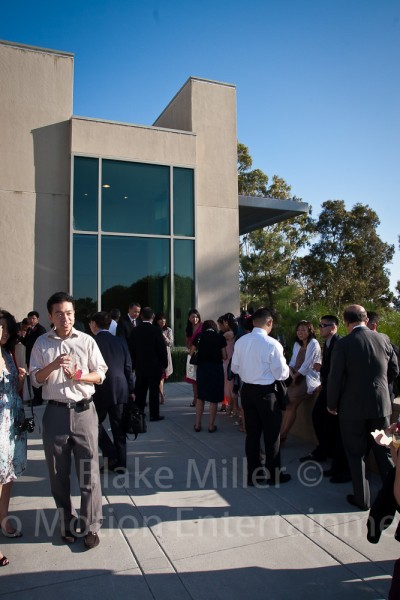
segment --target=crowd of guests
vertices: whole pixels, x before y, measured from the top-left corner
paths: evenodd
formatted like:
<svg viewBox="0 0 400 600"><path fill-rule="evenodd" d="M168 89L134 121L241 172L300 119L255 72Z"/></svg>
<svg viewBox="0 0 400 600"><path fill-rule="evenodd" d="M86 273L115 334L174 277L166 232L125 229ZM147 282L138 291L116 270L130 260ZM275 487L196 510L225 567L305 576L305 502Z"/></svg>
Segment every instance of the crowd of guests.
<svg viewBox="0 0 400 600"><path fill-rule="evenodd" d="M273 315L268 309L260 308L252 315L242 315L237 319L229 311L215 320L202 320L198 309L189 310L186 331L189 370L186 380L192 385L195 414L194 432L202 432L205 404L209 403L207 432L216 433L218 412L232 416L246 434L247 480L250 486L276 485L289 482L291 477L281 469L281 450L295 421L298 408L304 401L313 403L312 420L318 444L310 454L300 457L300 461L333 462L324 473L334 483L353 482L353 493L347 496L348 502L362 510L370 510L371 502L368 481L365 474L365 459L372 448L383 482L390 475L394 481L393 462L386 447L372 442L370 431L389 428L393 395L393 382L399 375L398 350L386 336L377 332L378 314L366 312L362 306L352 304L344 311L343 320L349 335L339 338L337 315L323 314L318 324L321 346L312 322L300 320L294 330L294 343L290 356L286 356L282 344L273 337ZM97 547L102 519L98 445L102 452L105 469L126 469L126 435L123 428L124 406L133 401L144 414L148 395L150 421L161 421L160 407L165 401L164 382L173 371L171 354L174 338L165 316L134 301L123 316L119 310L95 313L90 319L91 338L74 326L74 299L64 292L49 297L47 308L53 327L47 332L39 322L39 314L33 310L18 326L10 312L0 310L1 355L0 362L0 520L2 532L12 538L23 535L7 519L12 483L26 467L26 438L22 394L28 371L35 405L47 401L43 421L43 441L52 492L60 515L62 539L67 543L75 543L78 529L83 530L85 547ZM72 505L69 486L71 449L74 455L81 491L81 507L79 519ZM81 462L90 452L90 468L80 474ZM393 486L386 484L386 492L397 506ZM107 416L110 421L112 440L103 425ZM7 558L0 553L0 567L8 564ZM25 348L25 360L20 359Z"/></svg>

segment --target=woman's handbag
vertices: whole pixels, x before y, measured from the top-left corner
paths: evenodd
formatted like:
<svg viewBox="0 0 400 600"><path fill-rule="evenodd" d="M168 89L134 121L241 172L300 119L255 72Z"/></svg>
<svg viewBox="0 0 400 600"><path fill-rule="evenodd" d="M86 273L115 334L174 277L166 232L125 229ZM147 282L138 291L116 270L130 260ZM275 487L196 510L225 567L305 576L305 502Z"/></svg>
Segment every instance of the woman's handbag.
<svg viewBox="0 0 400 600"><path fill-rule="evenodd" d="M190 357L190 364L193 365L198 365L198 351L196 350Z"/></svg>
<svg viewBox="0 0 400 600"><path fill-rule="evenodd" d="M191 358L190 354L187 356L186 369L186 377L191 380L196 381L197 369L197 365L195 365L190 362Z"/></svg>
<svg viewBox="0 0 400 600"><path fill-rule="evenodd" d="M140 411L140 410L134 402L131 401L124 405L122 423L125 434L130 434L135 435L135 440L139 433L147 433L147 427L144 413Z"/></svg>

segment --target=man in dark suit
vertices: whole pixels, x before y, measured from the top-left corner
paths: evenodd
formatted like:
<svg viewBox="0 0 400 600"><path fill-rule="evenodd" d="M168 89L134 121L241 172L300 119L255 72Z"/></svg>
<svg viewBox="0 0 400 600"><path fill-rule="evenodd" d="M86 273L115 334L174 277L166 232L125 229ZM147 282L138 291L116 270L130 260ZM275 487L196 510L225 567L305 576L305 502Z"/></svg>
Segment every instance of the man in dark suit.
<svg viewBox="0 0 400 600"><path fill-rule="evenodd" d="M399 369L392 347L387 337L372 331L366 326L368 318L365 309L359 305L350 305L345 309L343 317L349 335L337 341L334 348L328 382L327 407L332 414L338 414L343 443L347 456L351 473L354 493L347 496L348 503L366 511L370 506L370 494L369 485L365 475L365 463L370 449L372 448L382 480L392 467L392 462L385 448L374 443L370 433L376 429L380 430L388 428L391 411L391 405L388 384L397 376Z"/></svg>
<svg viewBox="0 0 400 600"><path fill-rule="evenodd" d="M127 343L133 329L140 324L141 320L139 316L141 311L141 305L137 302L133 302L129 304L128 313L119 318L116 331L116 335L120 337L124 337Z"/></svg>
<svg viewBox="0 0 400 600"><path fill-rule="evenodd" d="M22 344L26 347L26 363L29 371L30 358L33 347L38 337L46 333L46 329L39 323L39 313L33 310L29 312L27 316L29 323L29 327L25 336L21 340ZM42 396L42 388L37 388L32 386L33 395L34 397L32 403L34 405L40 405L43 403Z"/></svg>
<svg viewBox="0 0 400 600"><path fill-rule="evenodd" d="M140 410L144 411L146 400L147 392L149 392L149 403L150 421L157 421L165 418L159 415L159 387L163 372L168 367L168 359L166 346L161 328L153 326L154 312L149 306L142 309L142 322L138 327L134 328L129 339L129 346L131 354L133 368L136 374L136 384L135 388L136 402Z"/></svg>
<svg viewBox="0 0 400 600"><path fill-rule="evenodd" d="M95 386L96 390L93 397L99 420L99 445L102 451L104 460L109 470L114 470L120 468L126 468L126 437L122 425L122 419L124 406L128 401L129 395L134 400L134 389L131 360L127 344L124 338L114 336L108 331L111 321L111 316L106 312L99 312L91 317L90 328L108 368L107 376L102 385ZM102 424L108 414L113 438L112 442Z"/></svg>

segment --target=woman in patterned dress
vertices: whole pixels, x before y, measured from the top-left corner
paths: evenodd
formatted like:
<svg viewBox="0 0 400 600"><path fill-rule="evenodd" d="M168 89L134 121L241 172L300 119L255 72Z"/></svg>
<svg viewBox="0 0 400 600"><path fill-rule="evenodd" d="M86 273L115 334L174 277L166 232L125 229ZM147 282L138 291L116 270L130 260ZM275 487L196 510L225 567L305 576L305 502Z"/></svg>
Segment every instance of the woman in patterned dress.
<svg viewBox="0 0 400 600"><path fill-rule="evenodd" d="M16 367L12 353L17 340L17 324L13 316L6 311L0 309L0 343L1 347L0 356L0 522L1 532L7 537L21 537L22 533L13 527L8 518L9 505L13 481L26 469L26 444L27 436L26 432L18 432L16 424L24 419L23 406L19 393L23 386L26 375L25 369ZM8 565L8 560L0 551L0 566Z"/></svg>

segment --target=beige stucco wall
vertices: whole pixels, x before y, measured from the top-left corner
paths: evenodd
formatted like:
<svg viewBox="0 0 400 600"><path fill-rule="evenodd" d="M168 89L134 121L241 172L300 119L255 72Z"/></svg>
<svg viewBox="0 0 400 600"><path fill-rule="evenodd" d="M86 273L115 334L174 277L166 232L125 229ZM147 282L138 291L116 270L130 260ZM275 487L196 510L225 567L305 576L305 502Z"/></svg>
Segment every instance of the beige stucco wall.
<svg viewBox="0 0 400 600"><path fill-rule="evenodd" d="M100 156L126 160L189 166L194 167L196 163L196 136L191 133L172 131L167 131L163 129L136 125L109 122L78 117L72 119L71 144L71 153L84 154L92 156Z"/></svg>
<svg viewBox="0 0 400 600"><path fill-rule="evenodd" d="M69 227L70 153L190 167L195 169L196 201L196 224L197 304L204 317L214 318L227 311L237 312L239 308L238 217L236 137L236 94L234 86L194 78L190 78L157 120L154 127L123 124L78 117L72 119L73 57L69 54L0 42L0 209L3 216L0 223L2 257L0 272L3 284L0 290L0 306L12 309L19 320L32 308L39 310L45 323L45 302L52 292L69 288Z"/></svg>
<svg viewBox="0 0 400 600"><path fill-rule="evenodd" d="M215 318L228 311L238 314L239 308L239 228L237 173L236 91L235 86L196 78L190 78L155 122L156 126L183 128L190 128L196 135L197 154L196 159L196 224L197 302L202 318Z"/></svg>
<svg viewBox="0 0 400 600"><path fill-rule="evenodd" d="M2 217L0 221L1 248L0 275L2 283L0 291L0 305L12 311L19 320L30 310L35 308L43 315L42 320L46 325L45 302L51 293L68 287L68 251L69 229L68 211L69 197L69 147L70 129L68 121L72 113L73 56L68 54L0 42L0 213Z"/></svg>

